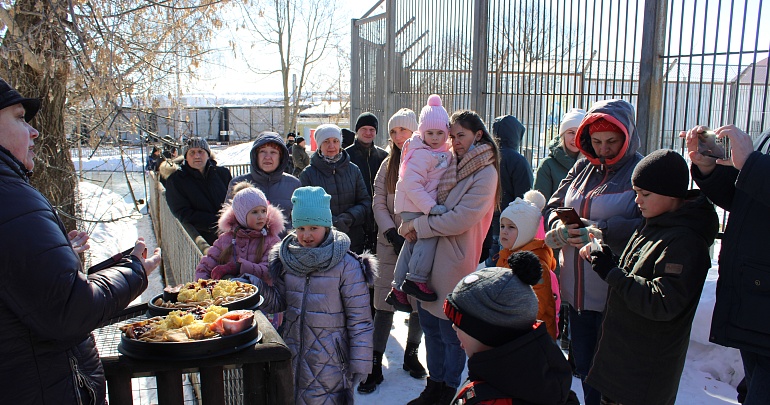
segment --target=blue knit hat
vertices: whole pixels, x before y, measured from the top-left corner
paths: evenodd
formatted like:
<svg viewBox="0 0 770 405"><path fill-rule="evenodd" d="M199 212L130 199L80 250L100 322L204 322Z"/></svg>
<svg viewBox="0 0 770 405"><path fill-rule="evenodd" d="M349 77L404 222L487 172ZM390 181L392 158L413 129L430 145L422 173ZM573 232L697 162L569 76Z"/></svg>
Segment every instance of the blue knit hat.
<svg viewBox="0 0 770 405"><path fill-rule="evenodd" d="M330 208L330 204L331 196L325 192L324 188L309 186L297 188L293 193L291 200L293 205L292 214L292 226L295 228L312 225L327 227L332 227L332 214Z"/></svg>

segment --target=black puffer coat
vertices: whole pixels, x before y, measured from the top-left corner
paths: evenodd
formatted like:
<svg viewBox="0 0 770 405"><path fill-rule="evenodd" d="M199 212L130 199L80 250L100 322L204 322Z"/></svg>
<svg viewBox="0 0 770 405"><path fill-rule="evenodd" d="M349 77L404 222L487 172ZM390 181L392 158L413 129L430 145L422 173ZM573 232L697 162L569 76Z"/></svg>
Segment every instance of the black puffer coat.
<svg viewBox="0 0 770 405"><path fill-rule="evenodd" d="M479 399L482 404L514 404L519 405L542 404L579 404L570 390L572 377L569 364L548 334L545 324L540 322L532 330L510 342L489 350L478 352L468 359L468 379L460 388L452 404L462 404L468 401ZM479 398L474 397L474 389L478 389ZM492 394L488 396L482 395L487 392Z"/></svg>
<svg viewBox="0 0 770 405"><path fill-rule="evenodd" d="M339 228L341 224L339 220L340 214L346 213L354 219L346 233L351 241L350 250L359 254L363 252L365 239L364 224L371 215L372 200L366 188L363 177L358 167L350 162L349 154L341 149L342 157L336 164L328 164L317 151L311 157L311 164L303 170L299 179L302 186L314 186L321 187L332 197L330 203L334 226ZM345 225L341 230L345 231Z"/></svg>
<svg viewBox="0 0 770 405"><path fill-rule="evenodd" d="M5 149L0 147L0 261L0 321L3 328L0 338L0 387L3 394L0 402L11 404L56 404L105 403L106 388L103 370L90 332L105 323L116 313L123 309L147 287L147 276L137 258L125 259L115 266L89 275L84 274L79 258L70 245L67 233L50 203L28 183L28 171ZM79 389L75 386L79 383L84 385Z"/></svg>
<svg viewBox="0 0 770 405"><path fill-rule="evenodd" d="M209 159L203 173L190 167L185 160L181 168L169 176L166 185L166 197L169 208L175 217L181 222L191 224L210 245L217 239L216 231L219 212L227 194L227 188L232 176L227 168L217 166L215 160Z"/></svg>
<svg viewBox="0 0 770 405"><path fill-rule="evenodd" d="M381 164L388 156L388 152L373 143L367 147L356 139L352 145L345 149L349 154L351 162L357 166L361 172L368 192L371 198L374 194L374 187L375 178ZM378 228L370 209L370 215L367 219L364 227L366 240L365 241L365 248L376 254Z"/></svg>
<svg viewBox="0 0 770 405"><path fill-rule="evenodd" d="M770 156L754 150L748 157L740 171L732 167L718 165L708 176L704 176L694 164L691 168L692 177L701 190L717 205L730 212L719 255L719 277L716 290L716 297L709 340L714 343L756 353L770 357L770 312L766 309L770 298L768 290L770 283L770 267L766 254L768 225L767 214L770 210L770 183L767 178L770 171Z"/></svg>
<svg viewBox="0 0 770 405"><path fill-rule="evenodd" d="M291 229L291 213L293 206L291 202L291 197L295 189L301 186L297 178L284 172L292 158L281 137L274 133L267 132L261 134L255 139L250 153L251 161L251 173L238 176L231 181L228 190L228 200L232 198L232 190L234 185L242 181L248 181L263 192L271 204L281 209L286 221L286 229ZM267 143L271 143L281 148L281 161L275 171L267 173L260 169L258 165L258 149Z"/></svg>
<svg viewBox="0 0 770 405"><path fill-rule="evenodd" d="M591 386L618 403L633 405L654 404L674 404L685 360L693 320L707 274L712 265L708 250L717 235L718 221L713 205L696 190L692 190L686 203L677 210L646 219L641 229L637 230L623 252L618 268L611 269L606 278L610 288L602 329L602 333L587 381Z"/></svg>

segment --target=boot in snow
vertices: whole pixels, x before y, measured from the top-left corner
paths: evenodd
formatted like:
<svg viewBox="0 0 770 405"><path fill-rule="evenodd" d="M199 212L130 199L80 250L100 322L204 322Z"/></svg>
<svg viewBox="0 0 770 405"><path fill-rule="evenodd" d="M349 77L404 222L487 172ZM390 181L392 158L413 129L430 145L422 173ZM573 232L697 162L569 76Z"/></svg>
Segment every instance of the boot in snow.
<svg viewBox="0 0 770 405"><path fill-rule="evenodd" d="M446 388L444 382L437 382L428 378L427 381L426 387L420 395L419 397L407 403L407 405L434 405L438 401L442 391Z"/></svg>
<svg viewBox="0 0 770 405"><path fill-rule="evenodd" d="M409 372L410 376L414 378L421 379L426 377L427 373L425 369L419 360L418 356L418 352L419 344L407 343L404 355L403 365L403 369Z"/></svg>
<svg viewBox="0 0 770 405"><path fill-rule="evenodd" d="M438 399L436 400L435 405L450 405L456 394L457 388L451 387L445 385L441 388Z"/></svg>
<svg viewBox="0 0 770 405"><path fill-rule="evenodd" d="M384 379L382 372L382 361L383 353L375 351L373 358L373 364L372 373L368 375L366 380L359 384L357 391L362 394L368 394L374 392L376 389L377 385L382 383Z"/></svg>

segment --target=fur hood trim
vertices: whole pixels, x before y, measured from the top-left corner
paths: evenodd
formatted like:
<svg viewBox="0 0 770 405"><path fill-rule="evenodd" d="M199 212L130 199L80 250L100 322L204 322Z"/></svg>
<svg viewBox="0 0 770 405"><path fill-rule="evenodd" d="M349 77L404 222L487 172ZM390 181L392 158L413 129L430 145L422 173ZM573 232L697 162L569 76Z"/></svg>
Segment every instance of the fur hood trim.
<svg viewBox="0 0 770 405"><path fill-rule="evenodd" d="M267 210L267 220L266 227L268 235L271 235L277 237L285 230L285 219L281 210L271 204L268 203ZM228 232L233 232L240 227L235 217L235 214L230 203L226 203L220 212L220 216L218 222L218 229L220 235Z"/></svg>
<svg viewBox="0 0 770 405"><path fill-rule="evenodd" d="M172 160L165 159L159 163L159 171L161 178L166 179L172 174L181 168L181 165L184 160L184 156L179 156Z"/></svg>
<svg viewBox="0 0 770 405"><path fill-rule="evenodd" d="M377 273L379 268L379 263L377 257L368 251L366 251L360 255L348 250L348 254L357 260L361 265L364 272L365 280L368 286L373 287L374 277ZM279 257L279 253L281 249L281 243L276 243L270 251L268 260L269 264L268 268L270 276L274 280L278 278L283 271L283 265Z"/></svg>

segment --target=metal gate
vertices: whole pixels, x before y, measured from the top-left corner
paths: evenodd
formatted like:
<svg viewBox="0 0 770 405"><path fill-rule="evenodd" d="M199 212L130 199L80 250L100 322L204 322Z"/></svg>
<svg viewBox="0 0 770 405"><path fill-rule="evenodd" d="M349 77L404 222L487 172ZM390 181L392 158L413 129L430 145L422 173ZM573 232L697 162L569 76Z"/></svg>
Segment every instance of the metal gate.
<svg viewBox="0 0 770 405"><path fill-rule="evenodd" d="M535 167L547 152L546 145L556 134L561 115L572 107L588 109L595 100L620 97L635 105L643 150L681 146L677 133L700 123L716 127L732 122L756 137L768 124L768 40L770 36L770 6L761 1L727 2L723 1L497 0L379 0L363 18L352 21L351 76L351 121L363 111L373 111L383 123L398 109L406 106L418 112L432 93L440 94L448 111L467 108L477 110L488 123L496 116L512 114L528 128L521 149ZM376 141L385 145L387 134L382 130ZM372 15L379 5L385 12Z"/></svg>

